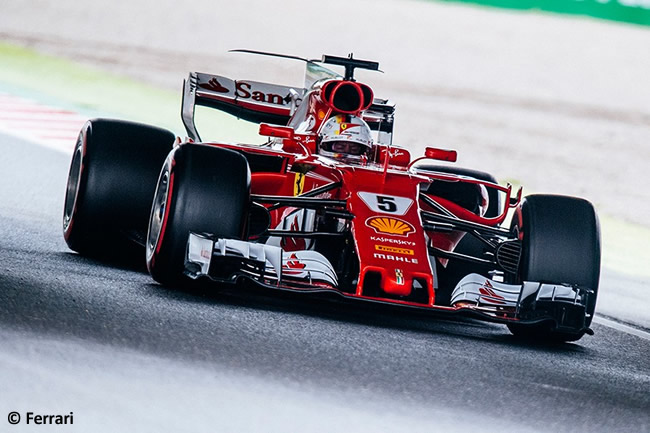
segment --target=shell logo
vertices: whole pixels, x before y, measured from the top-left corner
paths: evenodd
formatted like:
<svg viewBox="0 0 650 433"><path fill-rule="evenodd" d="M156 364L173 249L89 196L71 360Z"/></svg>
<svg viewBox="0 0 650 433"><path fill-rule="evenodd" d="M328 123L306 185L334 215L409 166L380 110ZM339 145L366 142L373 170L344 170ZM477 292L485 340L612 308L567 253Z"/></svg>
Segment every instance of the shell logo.
<svg viewBox="0 0 650 433"><path fill-rule="evenodd" d="M415 232L415 228L408 222L398 219L390 217L372 217L366 220L366 225L374 229L376 233L403 236L407 236L411 233Z"/></svg>

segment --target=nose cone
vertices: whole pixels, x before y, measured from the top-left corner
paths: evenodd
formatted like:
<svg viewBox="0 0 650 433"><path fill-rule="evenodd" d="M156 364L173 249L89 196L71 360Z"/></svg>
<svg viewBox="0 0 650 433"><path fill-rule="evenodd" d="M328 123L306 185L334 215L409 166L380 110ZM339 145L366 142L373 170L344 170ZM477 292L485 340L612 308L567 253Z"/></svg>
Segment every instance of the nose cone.
<svg viewBox="0 0 650 433"><path fill-rule="evenodd" d="M406 296L410 295L413 289L413 279L409 276L404 276L403 270L395 268L394 273L387 271L385 277L382 282L382 290L387 293L398 296Z"/></svg>
<svg viewBox="0 0 650 433"><path fill-rule="evenodd" d="M419 184L423 180L400 173L388 173L385 179L382 172L358 169L345 185L353 185L357 189L349 195L348 206L355 217L352 221L352 228L360 264L360 275L356 295L378 298L400 299L407 302L428 303L433 302L433 274L428 254L427 243L421 222L418 201Z"/></svg>

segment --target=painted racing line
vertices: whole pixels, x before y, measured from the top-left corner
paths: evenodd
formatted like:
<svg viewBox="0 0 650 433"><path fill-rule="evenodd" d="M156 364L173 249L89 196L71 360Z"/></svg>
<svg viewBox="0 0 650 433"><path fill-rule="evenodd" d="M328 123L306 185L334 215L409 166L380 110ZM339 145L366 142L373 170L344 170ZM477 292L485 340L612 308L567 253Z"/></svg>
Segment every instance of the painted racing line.
<svg viewBox="0 0 650 433"><path fill-rule="evenodd" d="M35 100L5 92L0 92L0 131L10 135L16 136L30 141L38 145L58 151L65 154L71 154L74 148L80 130L89 117L74 111L44 104ZM594 322L650 341L650 332L626 324L618 319L605 317L601 315L594 317Z"/></svg>
<svg viewBox="0 0 650 433"><path fill-rule="evenodd" d="M7 93L0 92L0 131L28 140L42 146L47 147L68 154L72 153L79 131L88 118L79 113L69 110L45 105L35 100Z"/></svg>
<svg viewBox="0 0 650 433"><path fill-rule="evenodd" d="M596 315L593 320L595 323L612 328L625 333L636 336L643 339L650 341L650 332L626 324L617 319L605 317L601 315Z"/></svg>

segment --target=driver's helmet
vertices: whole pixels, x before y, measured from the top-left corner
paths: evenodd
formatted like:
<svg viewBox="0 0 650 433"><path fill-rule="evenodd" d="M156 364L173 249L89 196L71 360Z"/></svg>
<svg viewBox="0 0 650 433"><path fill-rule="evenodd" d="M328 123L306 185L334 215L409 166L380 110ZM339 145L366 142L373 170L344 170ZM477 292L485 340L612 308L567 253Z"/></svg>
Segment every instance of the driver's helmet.
<svg viewBox="0 0 650 433"><path fill-rule="evenodd" d="M338 115L328 119L321 129L319 146L320 150L320 154L338 159L344 159L350 161L360 161L368 156L372 148L372 142L371 131L367 123L362 119L358 117L350 115Z"/></svg>

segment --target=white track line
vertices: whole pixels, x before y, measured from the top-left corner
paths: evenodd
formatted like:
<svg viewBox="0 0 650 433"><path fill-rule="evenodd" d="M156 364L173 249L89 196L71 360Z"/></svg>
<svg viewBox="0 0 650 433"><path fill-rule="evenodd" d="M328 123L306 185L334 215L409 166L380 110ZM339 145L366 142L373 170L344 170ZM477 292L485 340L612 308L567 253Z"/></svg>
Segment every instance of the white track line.
<svg viewBox="0 0 650 433"><path fill-rule="evenodd" d="M593 320L594 322L599 324L605 326L648 340L650 340L650 333L646 331L637 328L600 316L596 315Z"/></svg>

